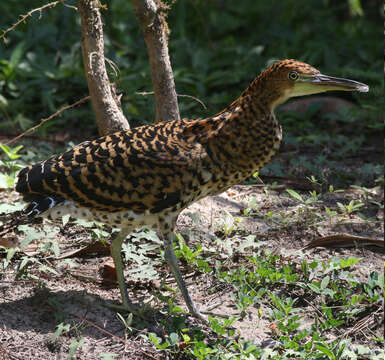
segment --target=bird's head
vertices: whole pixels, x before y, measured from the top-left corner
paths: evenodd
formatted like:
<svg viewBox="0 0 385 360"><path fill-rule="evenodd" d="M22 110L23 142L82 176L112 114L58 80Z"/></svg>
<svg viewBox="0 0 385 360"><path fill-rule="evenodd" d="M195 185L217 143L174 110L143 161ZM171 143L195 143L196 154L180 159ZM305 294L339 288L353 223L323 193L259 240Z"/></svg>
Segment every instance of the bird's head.
<svg viewBox="0 0 385 360"><path fill-rule="evenodd" d="M369 88L367 85L348 79L333 77L321 74L318 70L307 64L296 60L287 60L278 61L267 69L258 77L260 81L266 89L270 90L270 101L272 108L284 102L291 97L302 96L335 90L368 92Z"/></svg>

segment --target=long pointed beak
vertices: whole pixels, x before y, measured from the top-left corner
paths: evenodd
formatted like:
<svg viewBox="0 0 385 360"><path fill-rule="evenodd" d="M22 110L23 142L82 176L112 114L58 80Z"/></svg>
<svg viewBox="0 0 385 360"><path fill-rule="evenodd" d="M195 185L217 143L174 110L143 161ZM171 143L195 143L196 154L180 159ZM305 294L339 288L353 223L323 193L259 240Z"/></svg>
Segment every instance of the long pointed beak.
<svg viewBox="0 0 385 360"><path fill-rule="evenodd" d="M319 86L323 89L328 90L352 91L367 92L369 91L369 86L365 84L355 81L347 79L333 77L321 74L317 74L305 80L310 84Z"/></svg>

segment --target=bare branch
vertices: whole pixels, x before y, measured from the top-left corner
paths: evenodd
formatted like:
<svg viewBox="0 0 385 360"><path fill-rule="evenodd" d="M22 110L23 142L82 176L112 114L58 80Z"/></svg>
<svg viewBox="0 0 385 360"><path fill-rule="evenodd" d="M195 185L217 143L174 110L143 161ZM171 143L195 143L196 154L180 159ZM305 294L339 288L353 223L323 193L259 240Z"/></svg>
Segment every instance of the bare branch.
<svg viewBox="0 0 385 360"><path fill-rule="evenodd" d="M83 98L70 105L68 105L64 106L57 111L53 114L46 118L43 118L38 125L34 126L35 127L30 128L21 134L17 136L4 144L8 145L18 140L22 137L34 131L41 126L46 122L61 114L63 112L67 110L75 107L85 102L90 99L90 96L87 96Z"/></svg>
<svg viewBox="0 0 385 360"><path fill-rule="evenodd" d="M131 0L134 8L135 13L146 43L148 53L155 96L156 114L155 118L156 122L174 120L180 119L179 110L175 88L174 79L168 52L168 38L169 30L165 19L166 15L167 6L163 4L161 0Z"/></svg>
<svg viewBox="0 0 385 360"><path fill-rule="evenodd" d="M203 101L202 101L198 98L191 95L183 94L177 94L178 97L183 97L190 98L196 101L206 110L207 110L207 106L205 105Z"/></svg>
<svg viewBox="0 0 385 360"><path fill-rule="evenodd" d="M207 106L205 105L203 101L202 101L198 98L191 95L183 94L177 94L177 97L183 97L190 98L196 101L206 110L207 110ZM150 92L134 92L138 95L146 96L149 95L154 95L154 92L152 91Z"/></svg>
<svg viewBox="0 0 385 360"><path fill-rule="evenodd" d="M40 17L42 11L47 8L51 8L54 7L60 3L64 2L62 0L60 1L55 1L44 5L44 6L34 9L30 11L26 14L21 16L20 20L18 21L13 25L9 28L3 31L4 32L0 35L0 39L1 39L5 40L5 36L10 32L14 30L17 26L26 21L27 18L32 16L32 14L36 12L40 12Z"/></svg>
<svg viewBox="0 0 385 360"><path fill-rule="evenodd" d="M109 81L105 65L104 50L103 26L99 9L101 3L97 0L78 0L78 8L81 19L82 35L82 49L83 61L89 90L91 97L93 109L97 122L100 135L105 135L116 131L129 129L129 124L122 111L120 105L120 97L116 96L115 88Z"/></svg>

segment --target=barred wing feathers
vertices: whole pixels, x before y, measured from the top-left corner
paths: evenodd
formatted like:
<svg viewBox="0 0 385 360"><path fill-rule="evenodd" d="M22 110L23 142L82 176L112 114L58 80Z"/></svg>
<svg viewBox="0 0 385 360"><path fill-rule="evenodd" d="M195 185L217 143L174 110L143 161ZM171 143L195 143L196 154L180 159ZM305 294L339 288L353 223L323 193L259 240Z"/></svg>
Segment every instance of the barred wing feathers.
<svg viewBox="0 0 385 360"><path fill-rule="evenodd" d="M120 132L91 141L85 142L64 153L24 169L20 172L16 190L28 199L36 197L51 197L74 201L81 206L99 211L114 212L128 209L138 212L150 211L157 212L183 202L183 196L194 187L194 178L197 172L201 155L198 144L189 143L183 140L183 120L177 124L173 122L142 127L126 132Z"/></svg>

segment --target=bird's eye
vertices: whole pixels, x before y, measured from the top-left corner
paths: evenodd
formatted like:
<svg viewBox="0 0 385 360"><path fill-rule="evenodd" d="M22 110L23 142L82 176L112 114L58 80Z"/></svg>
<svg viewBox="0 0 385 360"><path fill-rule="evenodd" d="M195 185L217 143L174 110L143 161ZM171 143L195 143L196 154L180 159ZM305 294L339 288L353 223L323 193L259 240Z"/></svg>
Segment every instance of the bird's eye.
<svg viewBox="0 0 385 360"><path fill-rule="evenodd" d="M293 81L297 80L298 78L298 73L294 71L293 71L288 74L288 78Z"/></svg>

